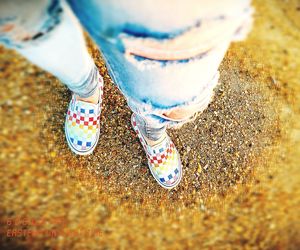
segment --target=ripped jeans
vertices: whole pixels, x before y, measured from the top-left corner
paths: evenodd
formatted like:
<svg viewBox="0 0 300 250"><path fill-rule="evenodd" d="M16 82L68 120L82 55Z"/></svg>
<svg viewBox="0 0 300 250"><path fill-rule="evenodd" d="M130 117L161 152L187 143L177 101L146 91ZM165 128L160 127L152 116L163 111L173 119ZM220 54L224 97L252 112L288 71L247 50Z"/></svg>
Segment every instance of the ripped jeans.
<svg viewBox="0 0 300 250"><path fill-rule="evenodd" d="M97 87L95 76L96 68L86 48L80 25L82 25L99 47L114 82L126 98L129 106L139 117L142 131L151 139L156 140L166 128L181 124L190 120L191 116L175 118L169 115L173 111L192 107L193 112L201 112L207 107L211 100L219 78L218 68L231 42L244 39L251 27L252 19L252 13L251 0L184 0L145 0L141 1L127 0L60 0L1 0L0 5L0 42L6 46L16 50L32 62L56 76L72 91L82 97L92 96Z"/></svg>

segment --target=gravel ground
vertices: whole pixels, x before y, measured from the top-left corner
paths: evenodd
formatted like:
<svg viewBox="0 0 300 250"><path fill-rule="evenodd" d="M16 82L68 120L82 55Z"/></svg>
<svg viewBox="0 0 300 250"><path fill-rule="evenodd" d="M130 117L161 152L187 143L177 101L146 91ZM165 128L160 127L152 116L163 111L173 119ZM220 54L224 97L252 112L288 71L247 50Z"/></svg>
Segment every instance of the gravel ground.
<svg viewBox="0 0 300 250"><path fill-rule="evenodd" d="M73 155L69 150L64 137L63 124L70 93L56 78L29 63L14 52L0 47L0 181L1 201L0 205L1 233L0 246L5 249L126 249L130 247L140 249L297 249L300 244L298 208L300 204L299 188L300 124L300 47L300 2L296 1L256 0L255 5L257 10L255 26L247 41L232 45L221 66L221 78L214 100L207 109L192 122L177 130L168 131L181 155L184 167L184 176L180 185L173 191L164 190L156 184L149 171L144 153L130 126L130 112L123 97L112 83L95 45L88 41L89 49L105 79L104 108L101 118L101 134L100 141L93 155L85 157ZM37 232L32 237L29 232Z"/></svg>

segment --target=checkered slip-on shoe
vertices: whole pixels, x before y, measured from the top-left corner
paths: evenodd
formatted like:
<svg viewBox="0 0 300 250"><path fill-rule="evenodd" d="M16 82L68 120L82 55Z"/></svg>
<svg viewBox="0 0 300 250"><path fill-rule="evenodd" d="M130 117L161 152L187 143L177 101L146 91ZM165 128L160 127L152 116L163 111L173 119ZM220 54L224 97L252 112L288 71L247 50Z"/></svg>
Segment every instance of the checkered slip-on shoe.
<svg viewBox="0 0 300 250"><path fill-rule="evenodd" d="M96 146L99 139L100 131L100 120L101 106L103 95L103 81L100 76L99 81L100 95L98 104L94 104L78 100L76 100L76 96L74 93L72 96L67 113L65 124L65 131L67 142L70 148L75 154L82 155L87 155L92 153Z"/></svg>
<svg viewBox="0 0 300 250"><path fill-rule="evenodd" d="M151 172L156 181L163 187L167 189L171 189L177 186L181 180L182 176L182 166L179 154L169 136L165 133L165 139L160 143L154 146L148 145L143 135L140 131L138 127L136 119L135 114L132 114L131 121L133 127L144 149L148 159L148 165Z"/></svg>

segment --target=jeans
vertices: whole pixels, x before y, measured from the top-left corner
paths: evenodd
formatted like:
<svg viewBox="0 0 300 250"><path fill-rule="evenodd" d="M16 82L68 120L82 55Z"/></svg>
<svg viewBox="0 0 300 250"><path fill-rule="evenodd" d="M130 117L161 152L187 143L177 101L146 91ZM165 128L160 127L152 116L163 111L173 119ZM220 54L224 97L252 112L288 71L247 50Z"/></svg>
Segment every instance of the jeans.
<svg viewBox="0 0 300 250"><path fill-rule="evenodd" d="M185 107L192 106L198 111L202 111L207 107L211 100L219 78L218 68L231 42L244 39L251 26L252 20L252 13L251 0L226 0L222 1L214 0L166 0L162 1L156 0L69 0L65 1L53 0L1 0L0 5L0 42L6 46L15 49L31 61L56 76L71 90L82 97L91 96L97 88L97 84L94 78L96 69L92 60L87 51L81 29L80 23L97 44L104 58L110 74L117 86L126 98L130 108L151 128L161 131L167 126L171 127L188 121L189 117L175 119L166 115L170 111Z"/></svg>

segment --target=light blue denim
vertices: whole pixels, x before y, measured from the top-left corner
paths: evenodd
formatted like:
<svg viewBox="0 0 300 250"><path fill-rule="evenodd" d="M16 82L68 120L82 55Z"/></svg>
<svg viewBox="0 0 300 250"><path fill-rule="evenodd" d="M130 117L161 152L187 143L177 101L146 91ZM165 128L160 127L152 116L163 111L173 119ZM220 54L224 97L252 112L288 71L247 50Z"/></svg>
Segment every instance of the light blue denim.
<svg viewBox="0 0 300 250"><path fill-rule="evenodd" d="M97 69L92 59L88 53L81 28L74 15L67 5L60 1L38 0L30 0L26 1L20 0L0 0L0 43L4 44L5 46L16 50L30 61L59 78L72 91L82 97L90 97L96 90L98 85L97 74Z"/></svg>
<svg viewBox="0 0 300 250"><path fill-rule="evenodd" d="M250 0L229 1L227 8L211 8L209 13L201 13L201 7L209 1L197 0L175 1L167 0L163 1L153 0L144 0L140 1L132 0L68 0L72 9L82 24L99 46L114 81L127 99L128 104L133 111L159 127L163 124L168 125L175 125L186 120L177 120L166 117L164 113L173 109L190 105L198 105L200 111L207 107L213 96L213 90L217 84L219 76L218 68L230 43L238 34L245 24L251 17ZM133 55L126 54L126 46L121 38L126 37L135 40L147 39L163 43L180 36L194 27L201 26L203 21L218 20L222 22L227 19L236 19L234 32L225 30L222 32L233 32L225 39L220 41L208 50L196 55L178 60L159 60ZM212 66L203 68L204 64ZM198 8L198 13L192 10ZM219 23L215 22L213 27Z"/></svg>
<svg viewBox="0 0 300 250"><path fill-rule="evenodd" d="M207 107L211 100L219 78L218 68L231 42L244 37L242 30L251 22L252 9L250 5L250 0L226 0L222 1L212 0L164 0L67 0L68 6L64 1L52 0L9 0L0 3L0 26L21 19L29 22L23 27L32 29L28 37L20 39L15 38L0 30L0 41L7 46L14 48L30 60L57 76L73 91L84 97L91 95L97 86L95 81L91 80L95 67L85 49L81 31L73 17L73 12L82 25L99 47L105 60L111 76L115 83L126 98L130 108L154 128L159 129L180 124L189 120L188 118L182 119L172 119L164 113L183 107L191 105L202 111ZM128 53L129 49L127 42L134 45L130 49L134 51L141 45L142 51L148 53L152 49L147 50L148 42L158 47L169 42L178 40L187 33L203 29L203 34L208 34L205 41L213 41L211 46L206 49L201 50L201 53L189 54L178 59L160 59L150 56ZM45 52L45 47L40 50L31 45L45 42L55 35L62 26L60 35L52 39L56 41ZM47 54L55 53L55 45L57 50L61 52L61 60L57 60L57 67L53 61L41 58L42 50ZM9 9L18 10L15 15L8 15L6 9L9 1L11 5ZM69 64L65 61L63 67L59 67L59 62L67 59L72 54L74 58ZM221 27L227 23L230 28L217 32L210 32ZM174 54L178 52L184 55L184 47L183 52L174 50ZM31 12L35 12L31 21ZM33 22L39 19L38 25ZM21 4L23 11L19 10ZM85 51L80 54L78 50ZM138 45L135 49L134 44Z"/></svg>

